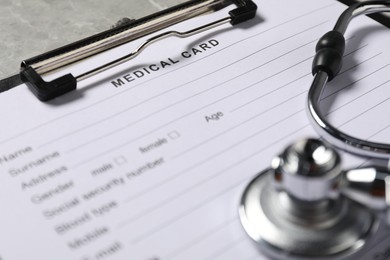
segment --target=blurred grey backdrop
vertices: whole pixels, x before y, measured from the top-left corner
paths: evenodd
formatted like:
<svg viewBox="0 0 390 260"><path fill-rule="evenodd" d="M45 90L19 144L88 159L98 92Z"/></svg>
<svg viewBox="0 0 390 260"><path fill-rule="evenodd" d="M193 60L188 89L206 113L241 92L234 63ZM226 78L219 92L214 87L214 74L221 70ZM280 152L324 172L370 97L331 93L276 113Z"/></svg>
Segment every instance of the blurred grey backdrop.
<svg viewBox="0 0 390 260"><path fill-rule="evenodd" d="M36 55L72 42L105 30L111 28L119 19L126 17L135 19L186 1L184 0L114 0L109 1L105 0L0 0L0 30L1 34L0 49L0 79L11 75L17 72L21 61Z"/></svg>

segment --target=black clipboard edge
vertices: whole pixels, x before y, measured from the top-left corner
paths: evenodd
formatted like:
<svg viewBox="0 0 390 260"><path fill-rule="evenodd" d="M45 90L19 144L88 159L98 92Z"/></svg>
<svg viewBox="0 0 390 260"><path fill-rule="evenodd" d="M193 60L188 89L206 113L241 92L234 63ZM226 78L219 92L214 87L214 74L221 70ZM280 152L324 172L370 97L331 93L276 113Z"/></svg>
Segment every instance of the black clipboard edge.
<svg viewBox="0 0 390 260"><path fill-rule="evenodd" d="M47 59L49 57L57 56L70 51L78 48L98 41L109 37L113 35L118 34L130 28L135 27L144 23L151 20L156 19L165 15L185 8L190 5L194 5L203 0L196 0L192 1L188 1L149 15L119 26L96 34L71 43L60 47L55 49L38 55L23 61L22 67ZM23 81L19 73L0 80L0 93L11 89L23 83ZM225 6L220 6L221 8Z"/></svg>
<svg viewBox="0 0 390 260"><path fill-rule="evenodd" d="M56 91L47 91L49 87L53 87L51 83L43 81L39 75L33 71L29 70L31 64L37 63L52 57L54 57L107 38L113 35L118 34L131 28L136 27L150 21L189 7L207 1L205 0L192 0L152 14L130 22L120 26L94 35L47 52L23 61L21 65L21 70L20 74L14 75L0 81L0 93L8 90L24 82L29 83L28 86L33 86L33 92L41 101L45 101L69 91L75 89L75 87L66 86L64 91L54 90ZM251 19L255 16L257 8L256 4L250 0L227 0L216 3L209 9L215 11L221 9L231 4L236 4L237 8L230 11L229 14L231 19L230 23L233 25L238 24L247 20ZM71 74L67 75L64 77L71 76L72 80L68 79L62 80L59 79L58 83L65 82L67 84L54 84L54 87L58 88L63 85L69 85L68 83L75 82L75 80ZM198 15L193 15L174 22L178 23ZM169 26L168 25L158 29L160 30ZM112 48L118 47L119 45L113 46ZM145 35L152 33L152 32L146 33Z"/></svg>
<svg viewBox="0 0 390 260"><path fill-rule="evenodd" d="M367 15L367 16L376 21L389 28L390 28L390 17L387 16L383 14L378 13L376 14ZM348 6L353 5L351 4L355 4L358 2L355 0L337 0L340 2Z"/></svg>

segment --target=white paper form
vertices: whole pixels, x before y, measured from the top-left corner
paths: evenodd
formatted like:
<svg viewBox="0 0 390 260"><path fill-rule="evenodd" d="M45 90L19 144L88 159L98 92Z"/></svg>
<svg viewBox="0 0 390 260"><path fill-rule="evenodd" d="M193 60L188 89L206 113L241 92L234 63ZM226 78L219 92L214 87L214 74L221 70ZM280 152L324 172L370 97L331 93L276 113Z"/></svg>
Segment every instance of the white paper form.
<svg viewBox="0 0 390 260"><path fill-rule="evenodd" d="M167 39L152 46L135 59L82 83L79 90L47 103L40 103L23 85L0 95L1 126L0 131L0 260L36 259L77 260L146 260L189 259L199 260L236 259L264 259L243 231L238 216L238 205L244 187L258 172L269 166L271 159L288 144L300 138L316 135L309 124L305 112L305 100L312 77L310 71L316 40L331 29L345 5L329 0L290 0L257 1L259 9L257 18L237 27L226 26L188 39ZM333 123L361 137L390 141L390 119L387 114L390 107L390 66L388 44L390 36L387 29L365 17L354 20L346 36L348 45L342 73L329 87L322 102ZM76 75L87 68L130 52L140 43L142 39L94 58L90 63L72 69ZM173 27L180 30L187 30L226 15L226 9L217 13L197 18ZM389 243L381 239L380 248L374 248L369 257L385 255ZM363 162L356 159L349 159L346 163Z"/></svg>

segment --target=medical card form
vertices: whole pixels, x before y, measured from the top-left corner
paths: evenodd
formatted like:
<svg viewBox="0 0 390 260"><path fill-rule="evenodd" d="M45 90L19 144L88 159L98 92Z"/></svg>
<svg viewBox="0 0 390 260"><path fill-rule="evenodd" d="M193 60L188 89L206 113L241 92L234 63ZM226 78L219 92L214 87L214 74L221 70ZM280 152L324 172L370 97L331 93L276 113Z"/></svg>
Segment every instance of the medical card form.
<svg viewBox="0 0 390 260"><path fill-rule="evenodd" d="M317 136L308 122L305 111L306 99L312 76L310 72L315 43L323 34L331 29L345 6L330 0L293 0L256 1L260 9L256 18L237 27L226 25L187 39L168 38L151 46L135 59L82 82L78 90L46 103L39 102L24 85L0 94L0 260L173 260L264 259L243 231L238 216L238 207L242 191L251 178L270 164L273 156L296 139ZM328 86L321 103L332 123L353 135L372 140L390 142L390 77L389 30L365 16L354 20L347 32L347 49L341 74ZM75 72L83 67L106 62L134 50L145 38L117 48L71 68ZM174 26L174 30L187 30L226 15L226 9L199 17ZM390 249L390 239L381 237L363 259L385 259ZM360 159L345 156L345 164L365 163Z"/></svg>

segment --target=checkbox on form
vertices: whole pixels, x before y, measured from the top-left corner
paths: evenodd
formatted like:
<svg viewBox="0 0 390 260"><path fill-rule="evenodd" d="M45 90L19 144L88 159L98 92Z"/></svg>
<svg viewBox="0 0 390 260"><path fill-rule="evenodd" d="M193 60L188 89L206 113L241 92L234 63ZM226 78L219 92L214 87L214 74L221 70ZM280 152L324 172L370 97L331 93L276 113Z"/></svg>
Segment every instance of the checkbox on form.
<svg viewBox="0 0 390 260"><path fill-rule="evenodd" d="M173 140L174 140L180 137L180 135L177 131L173 131L169 133L168 134L169 138Z"/></svg>
<svg viewBox="0 0 390 260"><path fill-rule="evenodd" d="M115 158L114 159L115 164L119 166L125 164L127 161L125 157L124 156L120 156Z"/></svg>

